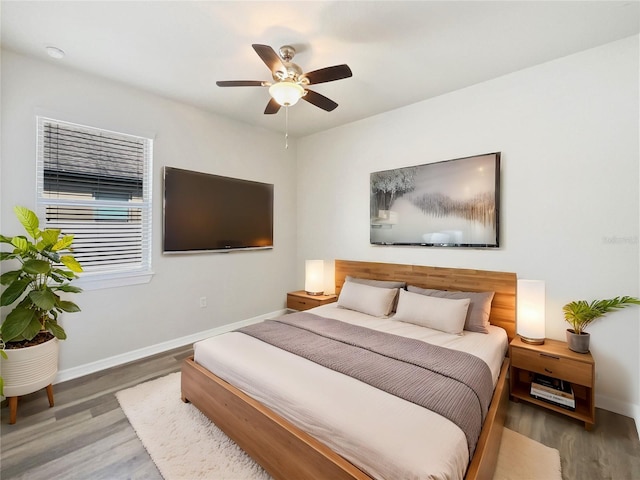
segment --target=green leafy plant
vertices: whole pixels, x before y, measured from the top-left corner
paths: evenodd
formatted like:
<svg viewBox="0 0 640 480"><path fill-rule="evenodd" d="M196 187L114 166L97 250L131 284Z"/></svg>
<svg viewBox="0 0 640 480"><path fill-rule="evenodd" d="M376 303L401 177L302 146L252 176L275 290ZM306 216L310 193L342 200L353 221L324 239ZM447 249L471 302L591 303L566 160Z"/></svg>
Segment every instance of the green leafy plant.
<svg viewBox="0 0 640 480"><path fill-rule="evenodd" d="M585 328L595 320L614 310L623 308L630 305L635 304L640 305L640 299L628 296L619 296L611 299L597 300L590 302L583 300L569 302L563 306L564 318L571 326L575 334L583 334Z"/></svg>
<svg viewBox="0 0 640 480"><path fill-rule="evenodd" d="M61 299L60 293L79 293L81 289L68 283L83 271L80 263L69 253L73 240L73 235L62 235L60 229L50 229L40 230L38 218L34 212L24 207L16 206L14 212L28 235L9 237L0 234L0 243L9 244L13 250L6 252L0 252L0 260L18 260L20 268L6 272L0 276L0 284L6 286L0 297L0 306L16 304L4 320L0 329L0 338L7 348L13 343L32 339L41 332L47 332L64 341L66 333L58 323L59 313L80 311L79 307L73 302Z"/></svg>

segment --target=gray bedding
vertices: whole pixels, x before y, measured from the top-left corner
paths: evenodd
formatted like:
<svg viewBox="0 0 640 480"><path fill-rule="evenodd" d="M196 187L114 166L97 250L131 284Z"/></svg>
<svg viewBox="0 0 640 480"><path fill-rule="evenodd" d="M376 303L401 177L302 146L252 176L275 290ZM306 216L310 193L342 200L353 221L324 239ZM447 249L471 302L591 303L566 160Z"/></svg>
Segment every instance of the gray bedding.
<svg viewBox="0 0 640 480"><path fill-rule="evenodd" d="M493 384L490 370L484 361L474 355L429 344L421 341L377 331L304 312L298 312L274 320L270 320L237 330L326 367L350 376L386 392L429 409L445 417L457 425L465 433L470 454L473 454L493 394Z"/></svg>

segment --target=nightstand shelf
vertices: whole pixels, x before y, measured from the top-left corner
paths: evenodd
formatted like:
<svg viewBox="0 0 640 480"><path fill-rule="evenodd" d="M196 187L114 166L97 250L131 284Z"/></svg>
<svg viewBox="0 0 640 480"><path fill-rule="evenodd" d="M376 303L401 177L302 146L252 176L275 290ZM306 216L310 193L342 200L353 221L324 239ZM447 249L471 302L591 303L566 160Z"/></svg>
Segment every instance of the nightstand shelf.
<svg viewBox="0 0 640 480"><path fill-rule="evenodd" d="M309 295L303 290L292 292L287 293L287 309L302 311L319 306L331 303L337 301L337 295L333 294L329 295Z"/></svg>
<svg viewBox="0 0 640 480"><path fill-rule="evenodd" d="M554 411L564 414L582 421L586 424L593 423L589 407L586 402L581 402L577 400L576 405L576 410L572 411L535 398L530 396L530 382L525 386L521 383L511 391L511 396L530 403L535 404ZM584 426L589 429L587 425Z"/></svg>
<svg viewBox="0 0 640 480"><path fill-rule="evenodd" d="M570 351L565 342L547 339L543 345L531 345L525 343L517 336L510 344L510 356L511 360L510 375L510 392L512 400L516 401L520 400L549 409L584 422L586 430L590 430L595 422L595 363L591 354L581 354ZM575 412L535 398L530 395L531 380L536 373L570 382L573 388L576 404Z"/></svg>

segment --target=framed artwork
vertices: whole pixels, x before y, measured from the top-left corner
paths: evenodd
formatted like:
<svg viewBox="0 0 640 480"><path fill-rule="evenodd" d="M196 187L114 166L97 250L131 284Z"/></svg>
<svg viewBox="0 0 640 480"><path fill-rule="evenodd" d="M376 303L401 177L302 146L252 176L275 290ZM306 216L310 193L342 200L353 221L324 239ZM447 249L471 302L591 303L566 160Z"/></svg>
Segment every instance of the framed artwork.
<svg viewBox="0 0 640 480"><path fill-rule="evenodd" d="M449 247L498 248L499 242L500 152L370 173L370 243L378 245L407 245Z"/></svg>

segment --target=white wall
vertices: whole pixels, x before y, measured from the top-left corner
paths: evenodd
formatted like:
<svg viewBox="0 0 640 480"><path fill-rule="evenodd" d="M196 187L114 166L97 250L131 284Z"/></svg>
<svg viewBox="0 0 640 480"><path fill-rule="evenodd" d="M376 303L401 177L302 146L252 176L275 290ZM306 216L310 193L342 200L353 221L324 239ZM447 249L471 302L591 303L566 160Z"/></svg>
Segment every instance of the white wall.
<svg viewBox="0 0 640 480"><path fill-rule="evenodd" d="M590 299L623 295L639 295L639 152L638 37L636 36L351 124L301 139L298 144L298 265L306 258L337 258L512 271L522 278L546 280L547 297L547 337L562 339L567 326L562 317L561 305L573 299ZM369 174L375 171L434 162L496 151L502 152L501 243L499 250L371 246L369 242ZM591 326L591 350L597 362L597 405L640 419L639 348L640 308L632 307L600 320Z"/></svg>
<svg viewBox="0 0 640 480"><path fill-rule="evenodd" d="M110 358L125 359L132 352L151 352L156 345L167 346L188 341L194 334L285 308L286 292L295 289L296 227L295 202L295 141L285 151L282 135L231 121L195 108L115 83L4 51L2 57L2 143L0 228L4 235L22 234L22 228L13 215L13 206L17 204L35 208L35 114L44 111L57 118L126 133L154 135L153 196L153 268L155 275L149 284L88 291L74 297L83 312L65 315L63 323L69 337L62 345L60 367L62 371L82 372L83 367L90 364L108 366ZM166 165L275 184L274 250L218 254L162 256L162 168ZM199 308L200 296L207 296L208 308Z"/></svg>
<svg viewBox="0 0 640 480"><path fill-rule="evenodd" d="M150 284L86 292L75 298L84 311L64 318L69 337L62 347L61 368L69 370L141 350L283 308L285 292L302 286L304 258L341 258L513 271L521 277L547 281L547 337L563 339L565 326L560 307L569 300L639 294L639 200L638 41L637 36L300 140L284 151L281 135L234 122L145 92L7 52L2 53L2 153L0 167L0 231L5 234L21 231L11 212L15 203L35 207L35 113L44 111L64 119L123 132L155 135L153 267L156 274ZM432 162L494 151L502 151L501 249L493 250L375 247L368 244L369 176L372 171ZM271 251L164 257L161 253L161 169L166 165L274 183L276 192L275 248ZM597 405L640 419L640 309L630 307L592 325L592 352L597 362ZM207 295L209 307L200 310L197 299Z"/></svg>

